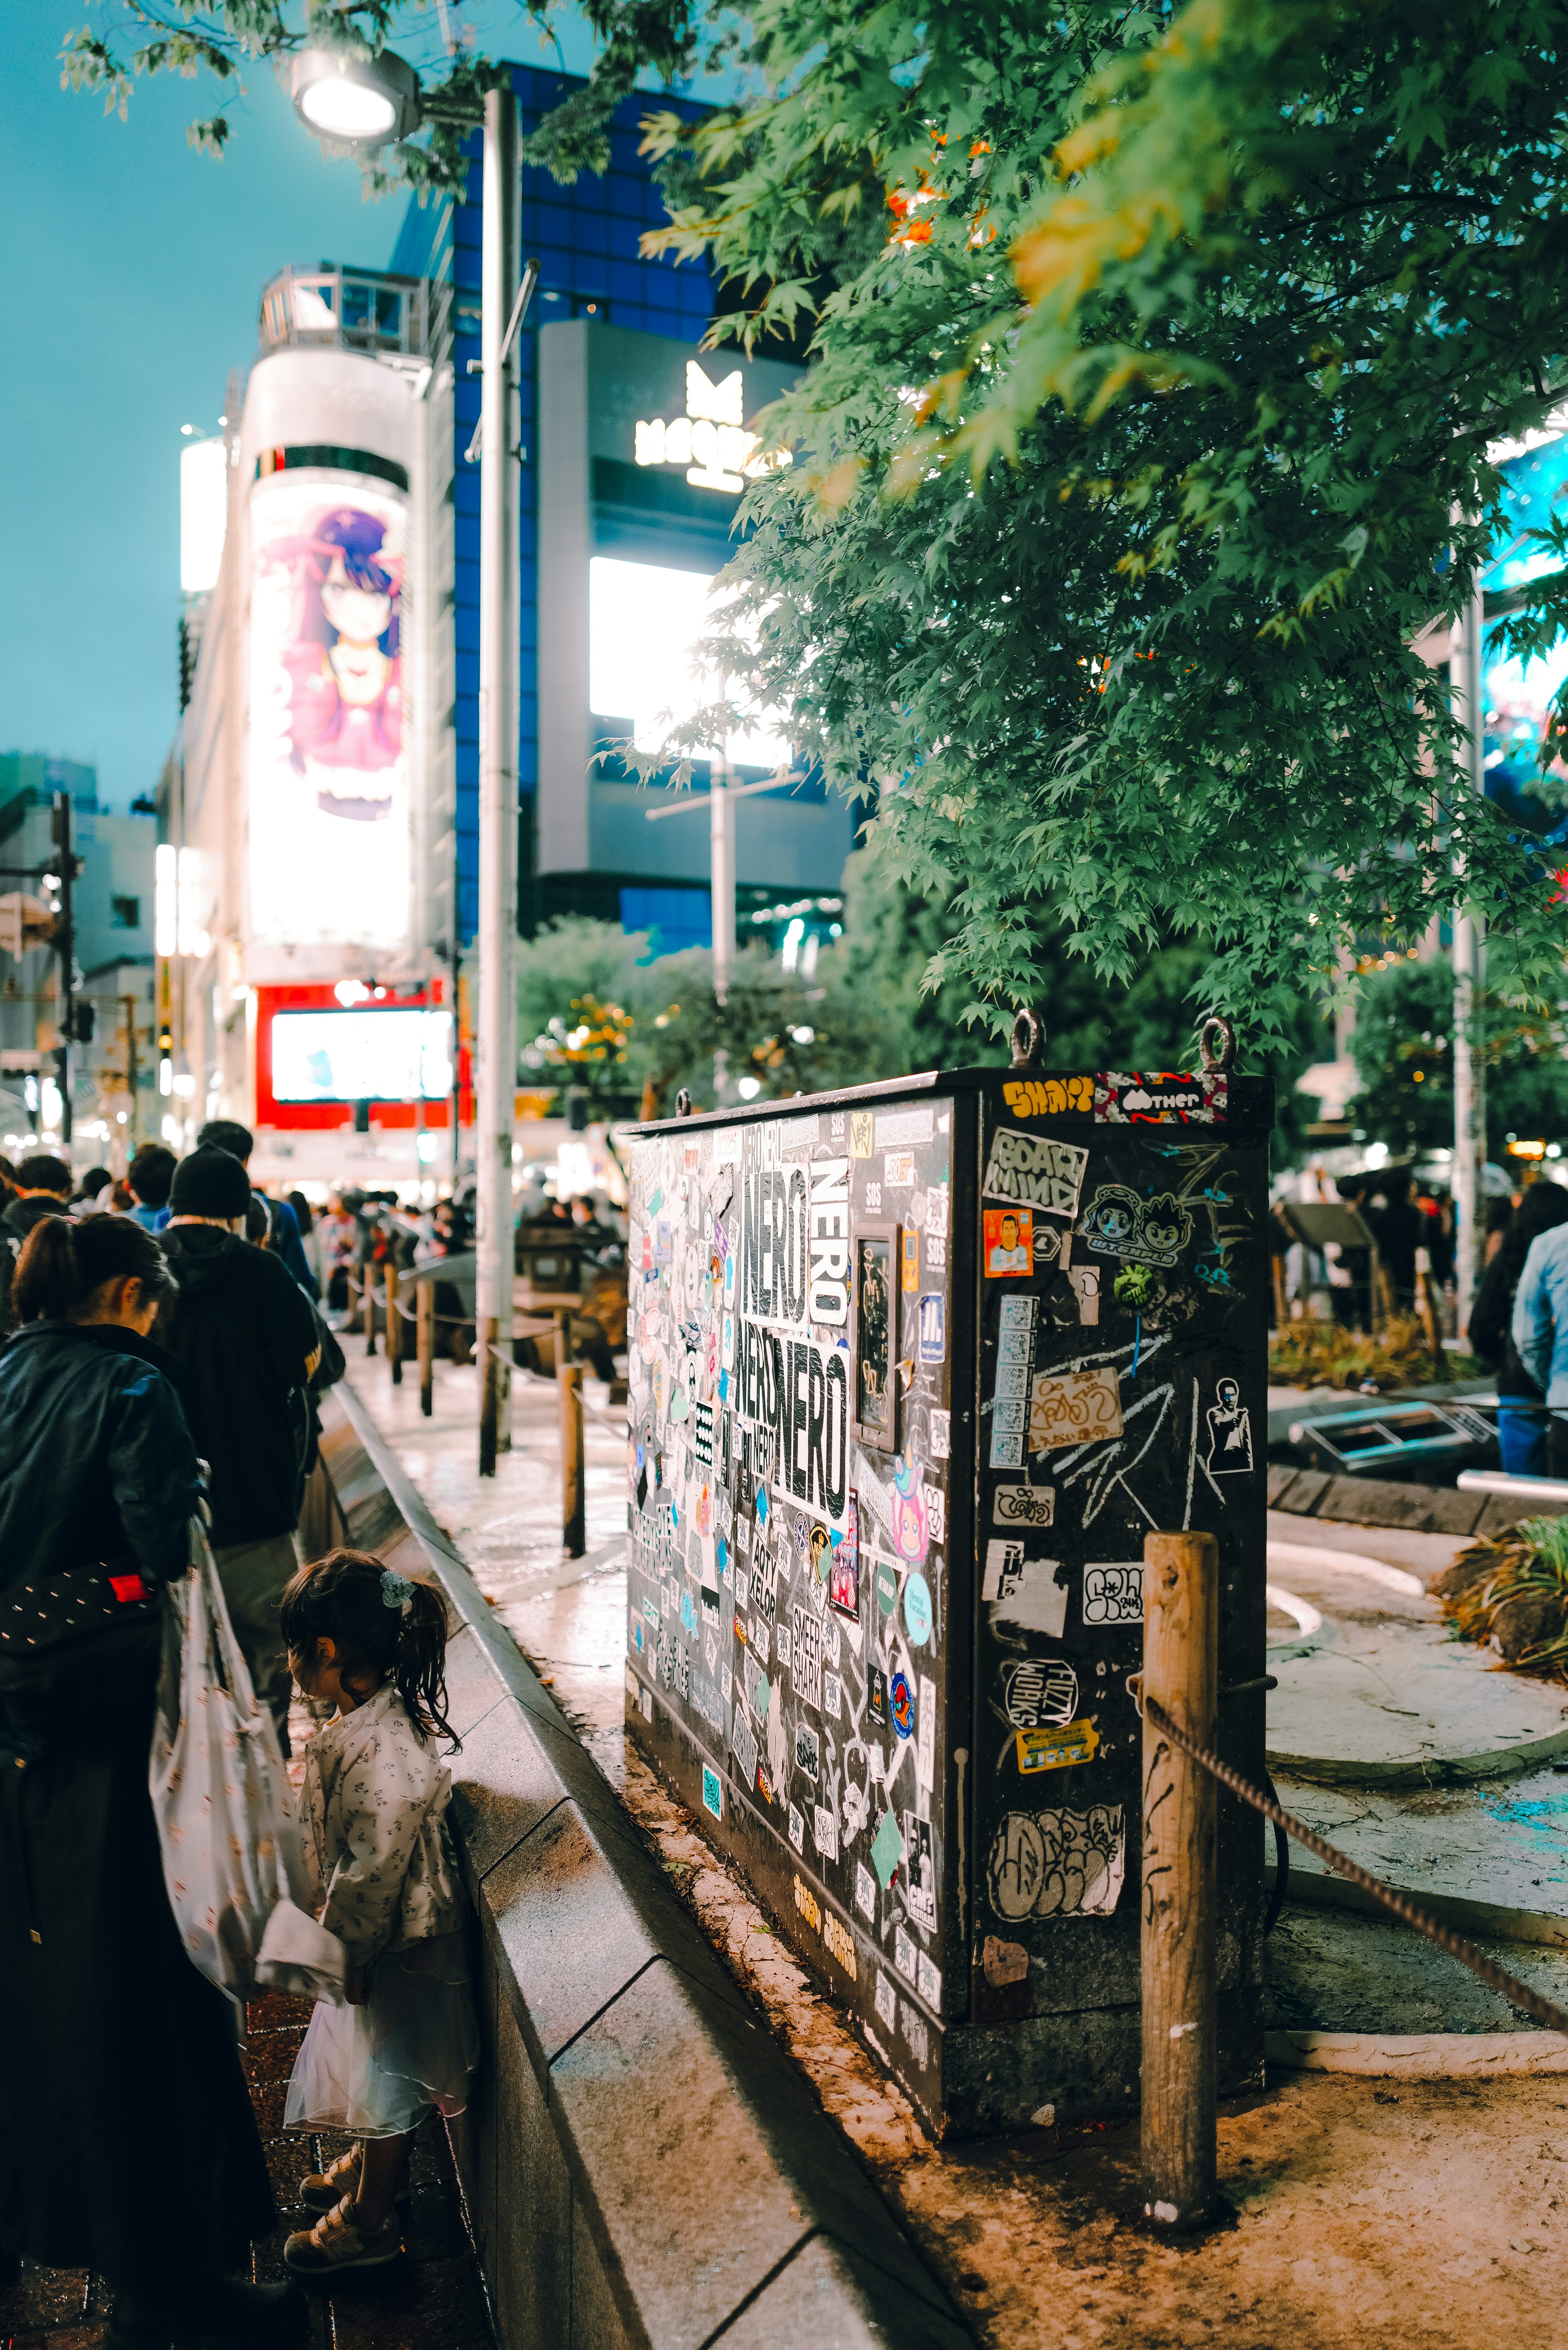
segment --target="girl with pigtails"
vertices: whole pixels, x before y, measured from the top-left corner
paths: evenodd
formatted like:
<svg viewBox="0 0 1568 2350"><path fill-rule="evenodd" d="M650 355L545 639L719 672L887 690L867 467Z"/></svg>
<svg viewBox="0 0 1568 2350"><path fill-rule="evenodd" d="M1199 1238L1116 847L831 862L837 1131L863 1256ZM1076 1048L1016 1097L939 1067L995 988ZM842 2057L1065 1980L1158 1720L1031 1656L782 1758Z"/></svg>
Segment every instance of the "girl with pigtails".
<svg viewBox="0 0 1568 2350"><path fill-rule="evenodd" d="M286 2240L288 2269L304 2281L387 2265L401 2250L395 2207L406 2191L411 2133L430 2112L462 2112L479 2047L463 1947L463 1898L445 1820L451 1776L435 1746L439 1735L459 1744L445 1716L446 1606L435 1588L396 1574L369 1554L339 1548L301 1568L284 1592L279 1616L294 1679L307 1698L337 1710L306 1746L300 1807L318 1877L318 1916L347 1950L346 2006L318 2002L295 2066L285 2109L287 2127L353 2130L355 2147L302 2184L300 2199L321 2217Z"/></svg>

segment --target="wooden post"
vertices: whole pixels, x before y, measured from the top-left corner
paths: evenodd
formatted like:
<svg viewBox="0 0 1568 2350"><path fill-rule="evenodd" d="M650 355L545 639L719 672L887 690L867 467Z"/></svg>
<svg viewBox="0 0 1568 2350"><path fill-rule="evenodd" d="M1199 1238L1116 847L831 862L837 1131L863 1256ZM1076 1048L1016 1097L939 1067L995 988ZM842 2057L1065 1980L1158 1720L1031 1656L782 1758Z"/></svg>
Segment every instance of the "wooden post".
<svg viewBox="0 0 1568 2350"><path fill-rule="evenodd" d="M581 1389L582 1367L557 1360L558 1415L561 1450L563 1549L568 1558L581 1558L586 1549L584 1421Z"/></svg>
<svg viewBox="0 0 1568 2350"><path fill-rule="evenodd" d="M386 1267L386 1350L390 1370L391 1384L398 1387L402 1381L403 1334L399 1295L400 1272L394 1261L389 1256Z"/></svg>
<svg viewBox="0 0 1568 2350"><path fill-rule="evenodd" d="M435 1303L435 1285L432 1280L418 1280L415 1284L416 1308L416 1337L420 1376L420 1399L421 1415L431 1417L433 1410L433 1382L436 1322Z"/></svg>
<svg viewBox="0 0 1568 2350"><path fill-rule="evenodd" d="M476 1324L476 1344L479 1354L482 1380L479 1474L495 1475L498 1452L501 1413L507 1389L504 1385L505 1367L499 1358L499 1321L494 1315L479 1317Z"/></svg>
<svg viewBox="0 0 1568 2350"><path fill-rule="evenodd" d="M1290 1320L1283 1258L1272 1252L1271 1258L1276 1331L1282 1336L1289 1330Z"/></svg>
<svg viewBox="0 0 1568 2350"><path fill-rule="evenodd" d="M1214 1780L1173 1748L1146 1719L1143 1731L1142 1983L1141 2149L1147 2217L1174 2231L1199 2226L1212 2205L1217 2176L1217 2028L1216 2007L1217 1793ZM1154 1533L1145 1536L1144 1690L1201 1747L1214 1745L1218 1688L1218 1547L1209 1533Z"/></svg>

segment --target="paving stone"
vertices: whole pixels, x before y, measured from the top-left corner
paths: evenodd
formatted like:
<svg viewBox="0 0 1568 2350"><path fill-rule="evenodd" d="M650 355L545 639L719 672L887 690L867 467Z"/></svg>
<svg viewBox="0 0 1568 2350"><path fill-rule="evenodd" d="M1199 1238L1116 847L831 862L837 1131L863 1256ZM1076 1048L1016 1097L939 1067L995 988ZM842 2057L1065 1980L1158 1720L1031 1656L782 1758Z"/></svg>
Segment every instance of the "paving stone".
<svg viewBox="0 0 1568 2350"><path fill-rule="evenodd" d="M604 2252L633 2294L646 2337L661 2350L696 2350L772 2272L814 2225L832 2222L867 2245L886 2248L888 2269L917 2268L877 2192L841 2144L823 2132L814 2096L763 2032L742 2043L734 2019L698 2000L691 1983L666 1962L640 1975L569 2047L551 2070L551 2096L595 2193ZM724 2222L716 2231L711 2196L692 2190L702 2180L722 2182Z"/></svg>
<svg viewBox="0 0 1568 2350"><path fill-rule="evenodd" d="M6 2350L102 2350L107 2339L107 2321L67 2328L63 2331L32 2332L12 2335L0 2334L0 2342L4 2343Z"/></svg>
<svg viewBox="0 0 1568 2350"><path fill-rule="evenodd" d="M715 2336L714 2350L779 2350L783 2345L807 2344L815 2350L970 2350L973 2337L951 2317L911 2294L905 2282L877 2269L852 2248L831 2236L818 2235L807 2241L756 2298Z"/></svg>
<svg viewBox="0 0 1568 2350"><path fill-rule="evenodd" d="M465 1737L462 1752L452 1758L454 1824L460 1832L470 1875L480 1879L537 1826L565 1798L567 1790L537 1741L520 1733L514 1708L499 1704Z"/></svg>
<svg viewBox="0 0 1568 2350"><path fill-rule="evenodd" d="M275 1991L267 1991L252 1998L246 2004L247 2038L282 2030L306 2028L310 2020L313 2003L310 2000Z"/></svg>

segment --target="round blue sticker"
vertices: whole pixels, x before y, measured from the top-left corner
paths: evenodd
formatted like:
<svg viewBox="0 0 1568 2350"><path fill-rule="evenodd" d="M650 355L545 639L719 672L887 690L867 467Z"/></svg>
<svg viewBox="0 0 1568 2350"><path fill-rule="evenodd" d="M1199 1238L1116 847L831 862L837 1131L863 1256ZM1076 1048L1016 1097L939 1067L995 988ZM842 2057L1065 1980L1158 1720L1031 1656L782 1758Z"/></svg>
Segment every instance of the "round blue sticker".
<svg viewBox="0 0 1568 2350"><path fill-rule="evenodd" d="M914 1700L908 1679L900 1670L893 1675L890 1697L890 1707L893 1727L899 1737L907 1739L912 1735L914 1725Z"/></svg>
<svg viewBox="0 0 1568 2350"><path fill-rule="evenodd" d="M932 1627L931 1596L924 1575L917 1572L911 1575L905 1588L903 1603L905 1621L912 1642L918 1647L923 1647L929 1638Z"/></svg>

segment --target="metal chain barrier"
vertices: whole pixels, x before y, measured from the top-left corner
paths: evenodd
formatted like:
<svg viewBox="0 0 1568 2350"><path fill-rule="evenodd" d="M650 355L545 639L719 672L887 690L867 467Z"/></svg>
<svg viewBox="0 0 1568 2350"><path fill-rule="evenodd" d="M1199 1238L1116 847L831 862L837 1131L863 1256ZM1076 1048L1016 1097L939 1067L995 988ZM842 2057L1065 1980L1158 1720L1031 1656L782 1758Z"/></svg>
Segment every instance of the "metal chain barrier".
<svg viewBox="0 0 1568 2350"><path fill-rule="evenodd" d="M1140 1712L1166 1740L1230 1791L1308 1849L1332 1871L1366 1892L1392 1913L1441 1948L1490 1988L1544 2025L1568 2035L1568 2014L1479 1950L1462 1936L1425 1911L1407 1897L1376 1877L1262 1792L1215 1754L1201 1748L1177 1726L1164 1708L1136 1686Z"/></svg>

